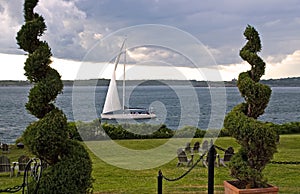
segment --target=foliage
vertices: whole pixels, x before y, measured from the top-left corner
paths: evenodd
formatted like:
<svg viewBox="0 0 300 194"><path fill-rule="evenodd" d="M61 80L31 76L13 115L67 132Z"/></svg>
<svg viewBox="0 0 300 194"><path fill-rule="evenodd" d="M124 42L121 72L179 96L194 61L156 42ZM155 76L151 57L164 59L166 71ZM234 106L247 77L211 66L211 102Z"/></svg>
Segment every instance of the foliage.
<svg viewBox="0 0 300 194"><path fill-rule="evenodd" d="M50 47L46 41L40 41L39 37L43 35L46 29L46 25L42 16L33 11L39 0L25 0L24 7L24 13L25 23L21 28L16 37L18 45L25 51L28 52L28 57L25 63L24 70L28 80L33 84L33 88L29 91L28 101L26 104L26 108L32 115L36 116L39 120L30 124L25 131L22 138L25 144L30 150L34 154L49 165L41 179L40 193L65 193L66 190L70 193L85 193L91 186L91 161L86 150L80 144L69 139L69 135L75 131L69 130L66 117L62 111L57 108L54 103L57 95L61 93L63 88L61 77L57 71L50 67L51 62L50 58L52 55Z"/></svg>
<svg viewBox="0 0 300 194"><path fill-rule="evenodd" d="M90 176L92 169L92 165L90 161L90 158L84 147L77 142L73 140L68 140L67 146L63 155L62 159L54 165L46 169L43 174L43 178L40 183L40 188L38 193L42 194L50 192L52 193L77 194L81 194L86 193L91 191L92 185L92 180Z"/></svg>
<svg viewBox="0 0 300 194"><path fill-rule="evenodd" d="M166 127L166 125L162 125L138 124L110 124L106 123L102 124L97 120L90 122L76 122L76 126L79 133L82 139L86 141L95 140L104 140L109 138L114 139L140 139L161 138L169 138L174 135L174 131Z"/></svg>
<svg viewBox="0 0 300 194"><path fill-rule="evenodd" d="M82 141L82 139L77 129L75 122L68 122L68 132L69 138L75 140Z"/></svg>
<svg viewBox="0 0 300 194"><path fill-rule="evenodd" d="M43 118L29 125L24 133L24 141L29 147L33 154L34 154L41 159L45 161L49 164L53 164L57 163L60 159L59 159L63 153L64 146L66 148L67 132L67 125L66 118L62 112L62 111L55 109L49 113Z"/></svg>
<svg viewBox="0 0 300 194"><path fill-rule="evenodd" d="M278 133L281 134L296 134L300 133L300 122L288 122L290 123L285 123L277 126Z"/></svg>
<svg viewBox="0 0 300 194"><path fill-rule="evenodd" d="M190 126L186 126L181 129L177 130L177 131L169 129L166 125L154 125L142 123L140 124L111 124L105 123L101 124L98 119L90 122L84 122L80 121L76 122L69 122L68 125L69 134L72 139L89 141L96 140L104 140L109 138L114 139L150 139L169 138L174 137L176 131L176 137L177 138L188 138L193 135L194 138L213 137L226 137L230 136L228 129L224 128L219 131L210 129L211 130L205 130ZM300 122L293 122L291 123L287 123L280 125L278 124L268 123L268 125L276 130L280 134L291 134L300 133Z"/></svg>
<svg viewBox="0 0 300 194"><path fill-rule="evenodd" d="M268 124L257 120L258 117L264 113L264 111L268 104L271 94L271 88L258 82L265 71L265 63L256 53L261 51L261 44L258 32L256 31L254 27L248 25L244 33L245 36L248 41L245 46L241 49L240 54L241 58L247 61L251 66L251 70L241 73L238 78L237 85L242 96L246 102L240 104L233 108L231 112L226 115L224 122L224 126L230 135L236 139L241 146L240 150L234 156L231 161L230 167L231 169L231 175L239 180L248 188L265 187L266 185L266 181L263 176L262 172L265 167L273 157L273 155L277 150L277 143L279 139L275 125Z"/></svg>
<svg viewBox="0 0 300 194"><path fill-rule="evenodd" d="M206 134L206 137L216 137L219 133L219 137L229 136L227 129L217 130L204 130L194 127L190 126L186 126L181 129L177 130L177 131L170 129L164 124L160 125L154 125L142 123L140 124L111 124L105 123L101 124L99 120L95 120L90 122L83 122L79 121L75 123L76 122L69 122L69 130L72 130L72 133L76 134L77 139L81 138L86 141L95 140L104 140L108 138L115 139L150 139L169 138L174 137L176 131L176 137L177 138L188 138L192 137L197 138L203 138Z"/></svg>

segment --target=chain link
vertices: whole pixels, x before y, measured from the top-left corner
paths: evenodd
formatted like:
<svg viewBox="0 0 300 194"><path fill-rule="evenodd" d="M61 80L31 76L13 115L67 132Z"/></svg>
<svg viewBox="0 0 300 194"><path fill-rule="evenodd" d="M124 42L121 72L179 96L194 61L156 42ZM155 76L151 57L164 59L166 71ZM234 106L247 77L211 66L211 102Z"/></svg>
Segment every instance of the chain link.
<svg viewBox="0 0 300 194"><path fill-rule="evenodd" d="M23 183L22 185L18 185L13 187L4 189L0 189L0 193L5 193L3 192L10 193L15 193L23 189L23 191L22 193L24 194L26 188L30 184L26 181L28 181L28 176L31 176L38 185L41 176L42 170L42 162L41 160L37 158L32 158L26 165L23 179ZM31 164L34 163L34 167L32 168L31 169ZM33 173L30 175L28 174L29 170L30 171ZM35 192L37 188L36 186L35 190Z"/></svg>
<svg viewBox="0 0 300 194"><path fill-rule="evenodd" d="M0 193L4 192L9 193L14 193L20 191L24 186L24 184L10 188L7 188L3 190L1 189L0 188Z"/></svg>
<svg viewBox="0 0 300 194"><path fill-rule="evenodd" d="M269 163L276 164L292 164L299 165L300 163L300 161L272 161Z"/></svg>
<svg viewBox="0 0 300 194"><path fill-rule="evenodd" d="M224 152L227 150L219 146L215 145L214 144L215 148L218 148L216 149L220 150Z"/></svg>
<svg viewBox="0 0 300 194"><path fill-rule="evenodd" d="M165 180L170 181L176 181L181 179L187 175L197 164L201 161L206 154L208 152L204 152L196 162L184 173L180 176L176 178L168 178L163 175L162 176Z"/></svg>

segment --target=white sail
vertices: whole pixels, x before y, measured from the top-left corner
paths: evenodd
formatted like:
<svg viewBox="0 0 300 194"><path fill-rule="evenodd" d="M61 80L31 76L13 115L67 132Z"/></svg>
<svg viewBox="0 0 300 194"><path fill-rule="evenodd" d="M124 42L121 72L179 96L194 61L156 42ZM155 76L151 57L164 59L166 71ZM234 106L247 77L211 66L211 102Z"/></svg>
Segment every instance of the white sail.
<svg viewBox="0 0 300 194"><path fill-rule="evenodd" d="M120 52L117 57L115 63L114 69L112 75L112 77L110 81L109 86L106 97L102 113L106 113L118 110L121 110L122 108L119 97L117 88L116 77L116 69L118 65L122 51L125 43L125 39L121 47Z"/></svg>
<svg viewBox="0 0 300 194"><path fill-rule="evenodd" d="M114 111L119 110L122 108L120 102L118 93L117 86L115 78L115 72L114 70L113 74L112 78L111 78L108 90L106 97L105 103L103 109L103 113L106 113Z"/></svg>

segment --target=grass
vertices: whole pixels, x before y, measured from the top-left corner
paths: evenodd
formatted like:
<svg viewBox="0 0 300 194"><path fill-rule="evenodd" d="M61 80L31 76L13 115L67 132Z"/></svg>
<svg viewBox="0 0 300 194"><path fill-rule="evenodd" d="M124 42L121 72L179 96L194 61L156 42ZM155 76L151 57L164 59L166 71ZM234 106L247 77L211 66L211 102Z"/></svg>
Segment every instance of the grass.
<svg viewBox="0 0 300 194"><path fill-rule="evenodd" d="M175 158L166 164L145 170L130 170L117 167L109 164L102 160L92 152L90 153L93 163L93 176L95 180L93 185L94 189L94 193L118 193L134 194L138 193L142 194L153 193L157 193L157 179L158 171L162 170L164 176L171 178L176 178L188 170L188 167L176 167L177 159ZM300 193L300 165L269 164L264 171L265 175L268 179L270 184L278 186L281 193ZM207 193L207 169L199 163L186 177L175 182L170 182L163 179L163 193ZM300 161L300 135L282 135L278 147L278 153L275 154L274 161ZM146 150L163 144L167 140L159 139L151 140L119 140L116 144L132 149ZM215 193L223 193L223 181L232 179L229 175L229 170L224 167L215 168ZM9 178L9 174L0 173L0 189L14 186L22 183L22 177L17 177ZM217 138L216 145L226 148L232 145L237 151L238 145L231 137ZM22 150L13 147L8 155L11 161L16 161L17 157L26 152L26 149ZM105 142L101 142L101 147L105 146ZM201 139L194 139L193 142L197 141L201 141ZM184 138L178 141L185 142ZM97 144L94 142L89 142L89 144ZM184 148L185 143L181 144ZM176 155L176 150L173 151Z"/></svg>

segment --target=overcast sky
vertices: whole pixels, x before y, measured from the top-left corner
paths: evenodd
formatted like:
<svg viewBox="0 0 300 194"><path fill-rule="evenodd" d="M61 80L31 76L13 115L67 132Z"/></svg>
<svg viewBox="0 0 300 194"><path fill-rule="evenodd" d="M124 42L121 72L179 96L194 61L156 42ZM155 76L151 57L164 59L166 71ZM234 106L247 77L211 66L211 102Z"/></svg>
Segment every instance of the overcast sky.
<svg viewBox="0 0 300 194"><path fill-rule="evenodd" d="M157 76L155 67L160 67L160 78L173 78L172 70L180 71L188 79L201 79L191 68L199 67L207 70L201 71L206 73L217 69L223 80L229 80L237 77L240 72L251 68L239 56L239 51L246 43L243 34L245 27L249 24L254 26L260 34L263 48L259 54L267 64L265 79L274 78L300 76L300 4L298 0L251 0L244 1L230 0L114 0L41 0L35 10L45 18L47 30L43 37L50 45L53 55L53 67L57 69L64 79L73 79L78 78L78 72L87 61L96 63L100 66L114 57L119 50L122 42L121 35L126 35L130 44L135 45L134 41L138 42L139 47L128 49L128 63L144 66L147 72L139 78L152 79L150 75ZM7 80L26 79L23 75L23 65L25 58L24 54L17 46L15 37L23 22L23 0L0 0L0 80ZM180 43L182 36L173 36L171 31L169 37L167 31L163 34L157 27L152 31L144 28L143 34L134 27L147 24L163 25L174 29L194 38L207 52L214 62L192 65L194 61L187 56L189 52L196 52L191 56L196 56L199 51L191 50L191 42ZM176 41L180 48L161 43L169 48L168 49L154 46L143 46L144 41L148 39L150 31L152 32L149 43L157 37L160 42L169 38L169 42ZM91 54L95 47L99 48L97 56ZM106 46L99 47L103 39L106 39ZM109 72L103 73L97 77L108 77ZM177 52L183 48L188 53ZM204 75L202 79L208 79L212 77Z"/></svg>

